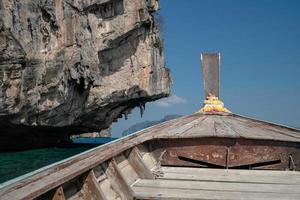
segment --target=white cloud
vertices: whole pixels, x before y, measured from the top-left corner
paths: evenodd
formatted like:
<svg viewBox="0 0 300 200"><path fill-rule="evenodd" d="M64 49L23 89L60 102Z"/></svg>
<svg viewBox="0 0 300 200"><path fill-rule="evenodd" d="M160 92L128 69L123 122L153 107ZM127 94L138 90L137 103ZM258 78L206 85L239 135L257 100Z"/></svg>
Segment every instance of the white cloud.
<svg viewBox="0 0 300 200"><path fill-rule="evenodd" d="M168 107L178 104L183 104L187 103L187 100L186 99L175 95L172 95L169 97L158 100L154 102L155 104L156 105L160 107Z"/></svg>

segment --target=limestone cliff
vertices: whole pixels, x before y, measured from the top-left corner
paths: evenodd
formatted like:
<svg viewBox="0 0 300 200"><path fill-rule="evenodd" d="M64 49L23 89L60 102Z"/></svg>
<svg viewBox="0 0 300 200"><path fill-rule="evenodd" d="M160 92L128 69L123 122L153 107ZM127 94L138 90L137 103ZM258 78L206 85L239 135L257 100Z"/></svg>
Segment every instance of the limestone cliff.
<svg viewBox="0 0 300 200"><path fill-rule="evenodd" d="M35 138L50 136L54 137L60 134L67 135L101 130L110 126L113 121L124 114L126 115L134 106L144 106L145 102L150 101L166 96L170 93L170 75L168 69L164 65L162 42L154 15L159 6L158 0L0 0L0 7L0 108L0 137L7 137L6 142L26 134L33 134L31 141Z"/></svg>

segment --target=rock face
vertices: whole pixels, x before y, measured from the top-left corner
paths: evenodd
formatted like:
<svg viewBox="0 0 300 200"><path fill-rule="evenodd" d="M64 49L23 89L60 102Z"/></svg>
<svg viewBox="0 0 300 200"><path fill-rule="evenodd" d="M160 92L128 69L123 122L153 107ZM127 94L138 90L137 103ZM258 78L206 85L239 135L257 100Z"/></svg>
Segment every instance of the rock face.
<svg viewBox="0 0 300 200"><path fill-rule="evenodd" d="M112 127L109 127L109 128L101 130L100 132L93 132L85 133L73 136L73 138L78 138L82 137L95 138L102 137L100 138L105 137L111 137L112 135Z"/></svg>
<svg viewBox="0 0 300 200"><path fill-rule="evenodd" d="M170 72L164 65L162 40L154 15L159 6L158 0L0 0L0 82L1 86L0 95L0 136L8 147L8 141L14 140L18 137L31 138L27 142L40 138L44 140L50 135L52 139L58 136L97 131L109 127L111 123L123 114L126 115L134 106L139 106L143 109L145 102L154 100L169 95L170 91Z"/></svg>

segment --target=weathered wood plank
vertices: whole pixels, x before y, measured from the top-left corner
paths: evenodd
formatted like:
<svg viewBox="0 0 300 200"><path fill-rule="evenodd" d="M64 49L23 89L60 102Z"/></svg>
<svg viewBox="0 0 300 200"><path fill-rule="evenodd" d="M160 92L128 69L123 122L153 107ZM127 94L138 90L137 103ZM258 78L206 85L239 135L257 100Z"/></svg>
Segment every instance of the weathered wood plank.
<svg viewBox="0 0 300 200"><path fill-rule="evenodd" d="M229 127L225 122L224 124L223 116L218 116L214 117L214 126L216 133L217 136L220 137L240 137L240 135Z"/></svg>
<svg viewBox="0 0 300 200"><path fill-rule="evenodd" d="M195 137L200 136L198 135L203 135L203 136L207 135L211 135L212 137L216 137L218 136L216 130L214 126L214 117L210 116L206 116L205 118L200 121L202 122L196 125L195 126L195 127L184 132L184 136Z"/></svg>
<svg viewBox="0 0 300 200"><path fill-rule="evenodd" d="M258 127L249 125L237 120L231 119L233 118L228 117L223 119L224 124L225 124L229 127L234 131L240 135L240 137L254 138L261 139L266 137L269 139L273 140L277 137L273 134L273 132L268 131L264 131L264 130Z"/></svg>
<svg viewBox="0 0 300 200"><path fill-rule="evenodd" d="M220 115L199 115L198 124L193 122L197 122L197 119L192 120L188 124L187 122L177 127L172 124L165 132L162 132L155 137L160 138L174 138L209 137L213 136L215 137L244 138L261 139L276 140L289 141L300 142L300 133L298 130L289 128L282 126L269 123L249 118L242 117L237 115L228 115L224 116Z"/></svg>
<svg viewBox="0 0 300 200"><path fill-rule="evenodd" d="M173 137L179 136L179 137L183 134L189 130L193 129L194 128L196 127L194 126L198 126L202 125L202 120L207 118L204 117L201 117L197 118L187 123L183 123L183 124L173 128L169 130L165 133L171 135Z"/></svg>
<svg viewBox="0 0 300 200"><path fill-rule="evenodd" d="M296 129L289 127L276 124L251 118L235 114L230 117L233 118L236 120L237 120L245 122L243 123L249 126L250 125L254 125L269 132L273 132L276 136L277 138L280 134L284 137L289 138L291 137L295 139L300 139L300 136L299 129Z"/></svg>
<svg viewBox="0 0 300 200"><path fill-rule="evenodd" d="M237 115L233 115L226 118L223 118L224 122L229 125L232 129L239 133L242 137L258 139L265 139L289 141L300 141L300 136L299 131L294 130L281 126L249 118L242 117Z"/></svg>
<svg viewBox="0 0 300 200"><path fill-rule="evenodd" d="M82 193L82 198L86 200L107 200L104 193L99 186L99 185L94 174L93 170L91 170L85 180L83 185L81 193Z"/></svg>
<svg viewBox="0 0 300 200"><path fill-rule="evenodd" d="M160 131L156 134L155 133L155 138L167 138L182 137L182 135L177 133L179 132L177 131L178 127L186 126L188 124L193 123L193 121L197 121L203 119L201 118L205 119L206 117L207 116L196 114L192 115L190 115L190 118L183 118L179 121L181 122L174 123L170 123L167 129ZM173 134L176 133L178 134Z"/></svg>
<svg viewBox="0 0 300 200"><path fill-rule="evenodd" d="M263 172L254 170L250 171L244 170L218 170L206 169L208 170L200 169L196 170L186 168L182 169L182 171L172 168L169 170L165 168L162 170L163 176L159 179L180 180L205 181L224 182L231 182L242 183L240 182L249 183L259 183L276 184L295 185L300 186L300 178L299 174L293 173L287 173L285 174L280 172L272 174L271 171L265 171ZM273 171L276 172L278 171Z"/></svg>
<svg viewBox="0 0 300 200"><path fill-rule="evenodd" d="M133 166L132 166L127 158L124 154L121 154L115 157L114 158L118 166L118 168L123 176L124 180L126 181L128 185L130 185L135 182L135 181L139 179L138 173L135 170Z"/></svg>
<svg viewBox="0 0 300 200"><path fill-rule="evenodd" d="M175 173L191 174L208 175L229 175L227 176L236 175L244 175L249 176L247 175L258 176L272 176L272 177L276 176L283 177L287 177L291 176L300 178L300 172L298 171L289 171L269 170L248 170L230 169L226 170L222 169L199 168L179 167L162 167L160 168L162 172Z"/></svg>
<svg viewBox="0 0 300 200"><path fill-rule="evenodd" d="M142 159L146 166L151 170L158 165L158 163L154 156L153 155L151 151L152 151L152 147L151 144L144 144L142 145L138 145L137 148L139 151Z"/></svg>
<svg viewBox="0 0 300 200"><path fill-rule="evenodd" d="M105 172L112 186L117 192L120 195L121 199L125 200L129 199L133 199L134 192L133 191L129 184L125 181L125 179L121 173L119 168L118 167L118 166L114 159L112 159L106 167L105 165L106 169Z"/></svg>
<svg viewBox="0 0 300 200"><path fill-rule="evenodd" d="M135 193L135 197L139 199L194 199L217 200L229 200L227 199L236 200L241 200L239 199L248 200L259 200L257 199L264 200L268 199L271 200L294 200L299 199L299 194L280 193L252 192L242 192L220 191L197 190L181 189L172 189L168 188L160 189L162 188L139 187L134 188Z"/></svg>
<svg viewBox="0 0 300 200"><path fill-rule="evenodd" d="M240 183L234 182L225 182L203 181L199 181L177 180L157 180L143 179L136 182L133 186L133 188L140 187L158 188L162 190L167 188L174 189L182 189L199 190L222 191L248 192L253 192L286 193L291 193L300 194L299 185L292 185L276 184L248 183L238 182Z"/></svg>
<svg viewBox="0 0 300 200"><path fill-rule="evenodd" d="M107 198L108 200L113 199L113 200L117 200L121 199L118 193L113 188L109 179L107 178L103 179L99 184L101 189Z"/></svg>
<svg viewBox="0 0 300 200"><path fill-rule="evenodd" d="M52 200L65 200L64 192L62 187L61 186L57 188L53 196Z"/></svg>
<svg viewBox="0 0 300 200"><path fill-rule="evenodd" d="M163 177L160 178L163 179L167 179L184 180L205 181L212 181L231 182L235 182L256 183L262 183L279 184L298 185L300 186L299 178L287 177L289 178L277 177L267 177L269 176L261 177L252 177L251 175L247 176L234 176L214 175L202 175L196 174L192 175L192 174L172 173L164 173Z"/></svg>
<svg viewBox="0 0 300 200"><path fill-rule="evenodd" d="M152 179L154 178L150 169L145 164L140 154L138 149L135 146L131 151L128 158L129 162L135 170L139 177L139 178L146 179Z"/></svg>

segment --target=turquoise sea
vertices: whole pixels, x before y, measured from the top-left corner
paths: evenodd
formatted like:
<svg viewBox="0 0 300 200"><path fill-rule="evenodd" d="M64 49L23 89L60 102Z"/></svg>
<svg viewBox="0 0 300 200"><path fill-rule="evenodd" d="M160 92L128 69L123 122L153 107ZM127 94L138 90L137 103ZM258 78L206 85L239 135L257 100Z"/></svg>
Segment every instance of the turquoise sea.
<svg viewBox="0 0 300 200"><path fill-rule="evenodd" d="M95 147L95 145L89 145L85 146L76 147L68 148L48 148L40 149L9 153L0 153L0 183L2 183L13 178L23 175L32 171L53 163L69 157Z"/></svg>

